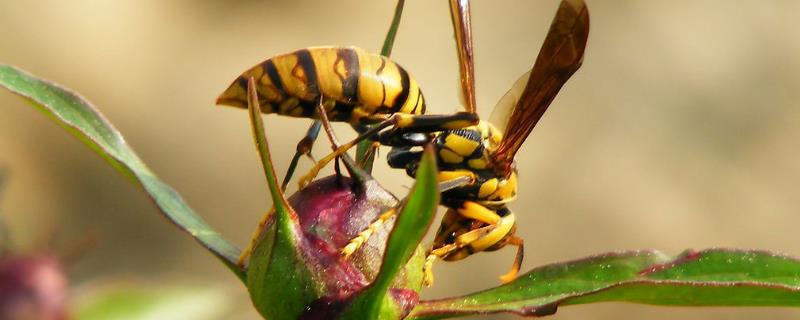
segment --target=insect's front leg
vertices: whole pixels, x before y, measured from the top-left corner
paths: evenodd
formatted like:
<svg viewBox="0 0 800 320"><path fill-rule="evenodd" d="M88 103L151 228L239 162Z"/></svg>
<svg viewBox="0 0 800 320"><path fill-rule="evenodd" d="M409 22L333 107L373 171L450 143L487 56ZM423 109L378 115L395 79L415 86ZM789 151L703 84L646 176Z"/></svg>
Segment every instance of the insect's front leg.
<svg viewBox="0 0 800 320"><path fill-rule="evenodd" d="M347 259L365 243L377 231L388 221L396 215L396 208L392 208L383 213L365 229L357 234L358 235L349 241L340 251L343 258Z"/></svg>

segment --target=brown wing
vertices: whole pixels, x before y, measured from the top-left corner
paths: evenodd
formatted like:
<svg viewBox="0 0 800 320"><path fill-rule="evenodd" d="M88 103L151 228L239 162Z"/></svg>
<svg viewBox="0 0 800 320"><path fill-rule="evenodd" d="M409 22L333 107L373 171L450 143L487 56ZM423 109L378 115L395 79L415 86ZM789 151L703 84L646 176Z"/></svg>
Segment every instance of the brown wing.
<svg viewBox="0 0 800 320"><path fill-rule="evenodd" d="M581 65L589 31L589 16L587 7L582 0L562 0L527 82L511 114L507 117L508 123L505 127L503 139L494 154L496 169L503 173L510 173L514 156L544 113L562 86Z"/></svg>
<svg viewBox="0 0 800 320"><path fill-rule="evenodd" d="M451 17L453 24L457 49L459 58L461 81L462 96L464 100L466 112L476 113L476 107L474 77L473 48L471 30L471 15L469 5L469 0L450 0Z"/></svg>

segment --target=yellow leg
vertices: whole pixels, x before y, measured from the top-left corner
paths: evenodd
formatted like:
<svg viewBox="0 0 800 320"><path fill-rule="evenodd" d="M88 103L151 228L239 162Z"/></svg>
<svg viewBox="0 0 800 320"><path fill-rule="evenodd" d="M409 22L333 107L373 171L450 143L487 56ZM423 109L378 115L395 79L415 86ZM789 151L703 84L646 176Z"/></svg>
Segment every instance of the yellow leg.
<svg viewBox="0 0 800 320"><path fill-rule="evenodd" d="M517 252L511 269L505 274L499 277L502 283L507 283L515 279L521 267L522 262L524 257L524 252L523 239L515 236L509 239L507 243L513 245L517 246Z"/></svg>
<svg viewBox="0 0 800 320"><path fill-rule="evenodd" d="M463 207L457 209L457 212L461 215L465 217L492 225L495 225L503 218L498 215L496 211L490 209L476 202L472 201L465 201L462 206Z"/></svg>
<svg viewBox="0 0 800 320"><path fill-rule="evenodd" d="M331 153L327 155L315 164L315 166L310 169L308 173L299 180L299 188L302 189L307 185L318 175L319 171L327 165L331 161L342 155L361 141L375 135L376 134L387 127L396 123L401 118L397 115L393 115L388 119L376 125L369 130L363 133L354 139L338 147Z"/></svg>
<svg viewBox="0 0 800 320"><path fill-rule="evenodd" d="M436 259L446 257L452 252L467 246L473 242L484 237L488 234L490 234L495 227L496 226L488 226L473 230L460 235L455 239L454 243L446 245L436 249L431 250L428 254L423 269L423 284L429 288L433 283L433 279L432 266Z"/></svg>
<svg viewBox="0 0 800 320"><path fill-rule="evenodd" d="M340 251L343 258L347 259L357 250L379 229L392 217L396 214L396 210L393 208L383 213L372 223L364 230L362 231L345 246Z"/></svg>
<svg viewBox="0 0 800 320"><path fill-rule="evenodd" d="M308 173L299 180L299 189L303 189L307 185L318 175L320 170L323 168L331 161L342 155L356 144L346 143L338 148L333 152L327 155L321 159L310 169Z"/></svg>
<svg viewBox="0 0 800 320"><path fill-rule="evenodd" d="M515 222L515 217L512 212L503 217L499 216L496 211L492 210L472 201L467 201L456 211L461 215L470 219L486 223L489 225L458 235L454 242L431 251L426 258L423 273L424 275L423 282L426 286L430 286L433 282L432 265L435 260L439 258L443 258L460 249L469 246L472 248L471 252L478 252L483 251L497 244L508 236L513 230ZM524 250L521 238L513 236L508 238L506 243L516 245L518 248L516 257L511 270L500 278L504 283L513 280L516 276L520 268L522 262Z"/></svg>
<svg viewBox="0 0 800 320"><path fill-rule="evenodd" d="M423 284L427 287L432 286L434 279L432 270L433 264L436 259L443 257L447 255L451 252L460 248L455 244L449 244L442 247L433 250L427 255L426 260L423 267Z"/></svg>

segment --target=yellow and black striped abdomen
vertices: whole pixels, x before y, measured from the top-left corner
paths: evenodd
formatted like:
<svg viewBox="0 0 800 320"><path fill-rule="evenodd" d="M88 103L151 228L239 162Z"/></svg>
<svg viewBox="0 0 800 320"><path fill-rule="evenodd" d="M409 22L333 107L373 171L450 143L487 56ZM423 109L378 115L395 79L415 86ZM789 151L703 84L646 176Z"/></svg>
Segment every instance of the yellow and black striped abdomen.
<svg viewBox="0 0 800 320"><path fill-rule="evenodd" d="M217 104L246 108L246 95L247 79L251 77L256 80L259 97L263 113L274 113L288 116L318 118L317 106L321 99L331 120L355 124L378 121L386 115L394 113L423 114L425 110L424 98L417 83L402 67L382 56L368 53L356 47L315 47L273 57L251 68L240 75L217 99Z"/></svg>

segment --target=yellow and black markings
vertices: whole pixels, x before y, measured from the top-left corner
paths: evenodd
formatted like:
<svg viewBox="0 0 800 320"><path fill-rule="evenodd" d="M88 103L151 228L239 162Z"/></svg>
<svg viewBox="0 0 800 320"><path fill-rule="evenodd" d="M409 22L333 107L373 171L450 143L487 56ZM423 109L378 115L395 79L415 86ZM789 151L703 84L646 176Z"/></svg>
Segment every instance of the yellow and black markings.
<svg viewBox="0 0 800 320"><path fill-rule="evenodd" d="M356 124L381 122L393 113L414 114L423 114L425 110L425 99L415 79L409 76L408 72L397 64L382 56L368 53L356 47L312 47L273 57L243 72L217 99L217 104L246 108L246 84L249 77L256 79L258 96L264 113L273 113L287 116L320 119L317 107L321 100L330 121Z"/></svg>

